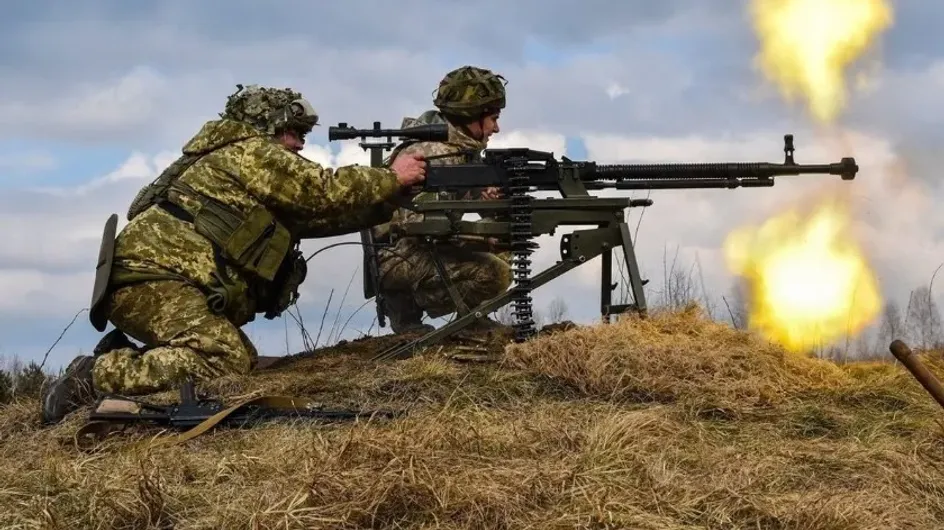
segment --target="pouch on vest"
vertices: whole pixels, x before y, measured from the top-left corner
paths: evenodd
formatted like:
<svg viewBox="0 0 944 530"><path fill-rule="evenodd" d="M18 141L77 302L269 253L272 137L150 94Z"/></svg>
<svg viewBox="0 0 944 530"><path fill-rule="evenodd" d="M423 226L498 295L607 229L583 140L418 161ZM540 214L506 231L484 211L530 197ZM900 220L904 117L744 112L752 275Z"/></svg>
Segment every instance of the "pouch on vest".
<svg viewBox="0 0 944 530"><path fill-rule="evenodd" d="M109 285L115 253L115 243L118 218L118 214L112 214L106 221L101 242L89 312L89 319L95 329L100 332L104 331L107 325L107 319L104 313L105 300L109 291Z"/></svg>
<svg viewBox="0 0 944 530"><path fill-rule="evenodd" d="M226 258L232 261L244 270L254 274L267 281L273 281L284 259L292 245L292 237L287 228L276 220L266 208L260 205L255 207L244 217L235 213L227 207L218 206L212 202L205 202L195 216L194 222L195 230L216 244Z"/></svg>
<svg viewBox="0 0 944 530"><path fill-rule="evenodd" d="M274 281L258 287L257 294L259 301L258 308L265 312L264 317L270 320L276 318L297 301L299 294L298 289L307 276L307 263L302 252L296 248L292 250L292 254L283 261Z"/></svg>

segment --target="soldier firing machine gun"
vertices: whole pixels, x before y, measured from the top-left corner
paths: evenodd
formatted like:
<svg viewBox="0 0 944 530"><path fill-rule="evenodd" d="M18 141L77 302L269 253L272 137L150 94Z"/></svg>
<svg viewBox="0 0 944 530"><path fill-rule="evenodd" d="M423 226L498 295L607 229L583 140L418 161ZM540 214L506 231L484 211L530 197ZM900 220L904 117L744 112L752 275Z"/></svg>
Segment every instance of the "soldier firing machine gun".
<svg viewBox="0 0 944 530"><path fill-rule="evenodd" d="M601 315L606 323L610 315L634 311L645 316L647 309L643 287L648 281L641 278L625 214L627 208L653 205L651 199L607 198L591 196L589 190L611 189L634 190L772 187L776 176L812 174L840 175L842 180L853 180L859 170L854 157L844 157L837 163L803 165L794 162L793 134L784 135L784 164L760 162L742 163L600 164L590 161L556 160L553 154L524 148L485 149L483 163L429 166L423 190L436 192L500 186L505 197L498 200L440 200L414 203L411 208L424 215L423 221L407 223L397 237L417 237L433 245L453 241L464 236L495 237L506 242L511 249L514 286L506 292L469 310L457 299L457 319L409 343L398 345L375 356L375 360L408 358L417 349L437 343L513 301L516 341L524 341L535 334L531 295L532 290L601 255ZM343 124L329 128L329 141L361 137L360 147L371 152L371 166L381 166L381 150L393 148L392 136L444 139L446 126L427 125L421 130L383 130L376 121L373 129L358 130ZM532 239L541 234L553 235L561 225L594 225L598 228L576 230L560 238L560 261L532 277L530 256L537 245ZM613 305L612 254L621 246L634 303ZM368 232L364 237L365 265L376 274L376 263L367 263L376 247ZM528 194L535 191L558 191L563 198L538 199ZM372 282L368 289L368 275L365 270L365 299L380 291ZM497 219L466 221L460 219L466 212ZM387 137L387 142L367 144L366 137Z"/></svg>

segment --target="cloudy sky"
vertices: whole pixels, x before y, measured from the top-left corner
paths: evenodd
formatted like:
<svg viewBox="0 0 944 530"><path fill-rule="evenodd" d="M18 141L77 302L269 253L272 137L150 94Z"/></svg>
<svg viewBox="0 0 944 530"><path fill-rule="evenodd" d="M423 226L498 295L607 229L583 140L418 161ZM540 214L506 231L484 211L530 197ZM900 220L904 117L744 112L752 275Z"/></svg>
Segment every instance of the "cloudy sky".
<svg viewBox="0 0 944 530"><path fill-rule="evenodd" d="M392 126L431 107L431 93L444 73L465 63L491 68L508 78L508 105L495 146L528 146L601 162L782 161L782 134L795 133L798 162L819 163L855 155L862 169L855 182L839 182L837 176L780 178L775 188L652 192L654 206L630 216L651 298L656 300L662 281L664 252L689 268L698 260L711 296L720 297L732 284L720 248L727 233L838 186L855 196L857 227L886 296L904 302L910 289L925 283L944 257L943 218L934 207L943 198L938 173L944 118L944 40L935 38L944 3L917 0L896 5L895 22L873 54L882 60L867 90L854 95L842 120L845 134L841 142L814 127L802 106L787 104L752 67L757 45L742 1L542 0L462 2L439 0L312 2L287 0L273 4L244 1L131 3L92 0L64 4L39 1L10 4L0 25L0 220L0 354L38 360L77 312L88 305L102 225L111 212L124 217L130 198L168 163L204 121L215 118L236 83L294 87L319 109L324 125L310 137L306 155L324 164L366 163L367 157L351 142L328 144L326 126L343 121L366 128L376 119ZM342 323L362 304L358 247L344 246L316 256L299 306L314 336L331 288L336 289L323 334L332 326L344 289L355 275L339 317ZM570 318L589 322L598 312L597 266L594 262L535 293L539 308L565 292ZM53 368L92 348L99 337L83 313L50 355ZM260 320L246 327L264 354L285 353L285 320ZM538 266L550 265L557 258L557 237L542 238ZM371 325L372 304L352 317L345 336ZM301 347L294 322L290 322L290 350ZM307 241L309 252L339 240Z"/></svg>

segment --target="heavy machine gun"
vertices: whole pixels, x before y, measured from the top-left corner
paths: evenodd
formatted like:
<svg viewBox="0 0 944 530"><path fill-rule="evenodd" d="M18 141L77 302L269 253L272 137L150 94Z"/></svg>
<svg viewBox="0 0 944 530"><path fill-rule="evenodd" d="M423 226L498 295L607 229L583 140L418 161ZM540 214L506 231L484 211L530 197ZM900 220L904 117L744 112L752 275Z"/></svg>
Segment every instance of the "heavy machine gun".
<svg viewBox="0 0 944 530"><path fill-rule="evenodd" d="M625 215L627 208L652 205L652 200L591 196L589 189L641 190L758 187L772 187L776 176L819 174L839 175L842 180L853 180L859 170L854 158L842 158L839 163L804 165L795 163L793 135L784 135L785 163L600 164L589 161L573 161L563 156L559 162L551 153L522 148L484 150L482 163L429 166L422 190L435 192L464 190L487 187L501 187L505 197L498 200L443 200L414 202L410 208L423 215L423 220L404 224L396 237L415 237L432 245L451 242L464 237L497 238L511 249L514 286L504 293L469 310L457 299L457 319L409 343L396 346L378 355L374 359L406 358L418 349L441 341L509 303L514 303L515 341L523 341L535 334L531 296L532 290L601 255L600 311L605 323L611 315L633 311L645 316L647 308L643 286L648 282L641 277ZM534 238L539 235L553 235L559 226L596 225L596 228L578 230L562 235L560 242L560 261L532 277L530 256L536 246ZM621 248L628 276L633 304L613 304L612 254L615 248ZM558 191L562 198L535 198L529 194L536 191ZM479 214L483 220L462 221L463 214Z"/></svg>

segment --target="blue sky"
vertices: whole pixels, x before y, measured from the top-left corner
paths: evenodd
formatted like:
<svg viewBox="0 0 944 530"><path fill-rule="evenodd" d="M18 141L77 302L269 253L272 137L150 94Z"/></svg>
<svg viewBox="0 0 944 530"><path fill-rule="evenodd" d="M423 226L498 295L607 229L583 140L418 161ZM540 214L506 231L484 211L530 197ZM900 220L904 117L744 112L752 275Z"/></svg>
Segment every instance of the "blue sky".
<svg viewBox="0 0 944 530"><path fill-rule="evenodd" d="M751 67L756 47L743 2L680 0L645 2L526 0L516 3L433 1L315 3L296 0L264 5L241 0L224 3L87 1L67 4L38 1L12 4L0 24L0 78L0 219L4 224L0 254L0 354L40 357L75 313L87 304L101 227L110 212L123 214L132 196L166 164L205 120L214 118L237 82L290 86L302 91L321 113L324 127L309 139L308 155L330 164L367 160L354 145L326 145L326 127L343 121L365 128L375 119L391 125L430 108L431 92L444 72L466 63L492 68L508 78L509 101L496 142L530 146L573 157L613 161L782 160L782 134L795 133L800 162L829 162L854 152L864 170L849 189L866 204L860 229L887 296L904 302L909 289L924 283L944 256L944 223L933 207L939 196L940 143L944 134L944 47L935 22L944 18L944 3L917 0L895 5L895 23L880 43L881 68L874 91L856 94L842 120L852 139L842 150L821 140L801 106L786 104ZM641 224L638 253L651 278L650 297L658 298L664 251L703 266L711 297L719 300L731 283L719 250L726 233L741 224L758 222L820 186L800 178L765 190L656 192ZM311 261L317 271L307 283L299 308L308 324L319 319L331 287L346 285L360 252L351 246L330 250ZM598 311L594 264L535 293L539 307L566 294L570 317L589 322ZM99 337L83 314L49 357L52 367L69 361L79 350L90 351ZM249 330L264 353L284 353L284 321L259 321ZM342 313L342 320L361 304L358 272ZM546 266L556 259L557 238L546 238L539 257ZM351 322L366 329L374 312L368 305ZM917 187L894 188L901 172ZM306 242L311 251L340 239ZM293 331L293 349L301 344Z"/></svg>

